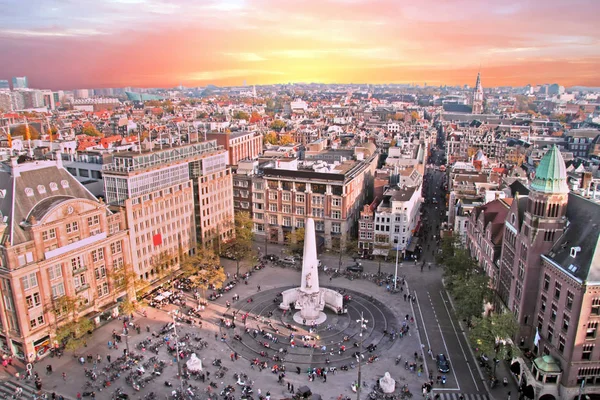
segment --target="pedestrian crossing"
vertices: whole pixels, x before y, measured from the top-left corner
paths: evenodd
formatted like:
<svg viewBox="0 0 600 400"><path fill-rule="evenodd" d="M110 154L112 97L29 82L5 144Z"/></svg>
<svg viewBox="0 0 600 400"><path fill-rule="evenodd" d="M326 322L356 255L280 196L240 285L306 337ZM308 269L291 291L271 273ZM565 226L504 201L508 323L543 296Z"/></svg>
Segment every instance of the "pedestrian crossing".
<svg viewBox="0 0 600 400"><path fill-rule="evenodd" d="M462 400L460 399L469 400L489 400L489 396L482 394L476 394L454 393L436 393L429 397L433 399L446 400Z"/></svg>
<svg viewBox="0 0 600 400"><path fill-rule="evenodd" d="M26 400L43 399L42 395L32 387L26 384L12 380L7 380L0 382L0 399L12 399L18 388L21 388L22 391L19 399ZM51 398L46 392L47 398Z"/></svg>

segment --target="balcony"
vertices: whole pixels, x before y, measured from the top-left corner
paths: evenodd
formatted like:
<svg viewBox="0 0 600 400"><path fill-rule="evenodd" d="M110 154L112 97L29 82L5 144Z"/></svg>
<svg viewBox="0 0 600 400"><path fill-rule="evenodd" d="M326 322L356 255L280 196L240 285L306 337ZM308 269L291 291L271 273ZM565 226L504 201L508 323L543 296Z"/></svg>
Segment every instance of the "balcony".
<svg viewBox="0 0 600 400"><path fill-rule="evenodd" d="M73 269L72 274L74 275L87 271L87 266L83 265L76 269Z"/></svg>
<svg viewBox="0 0 600 400"><path fill-rule="evenodd" d="M90 285L86 283L86 284L80 286L75 288L75 292L78 293L79 293L90 288Z"/></svg>

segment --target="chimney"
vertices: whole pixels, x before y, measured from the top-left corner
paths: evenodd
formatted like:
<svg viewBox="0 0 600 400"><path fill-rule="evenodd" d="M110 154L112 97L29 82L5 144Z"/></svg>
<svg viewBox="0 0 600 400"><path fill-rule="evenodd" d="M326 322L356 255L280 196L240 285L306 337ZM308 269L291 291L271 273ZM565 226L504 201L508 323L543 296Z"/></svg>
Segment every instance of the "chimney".
<svg viewBox="0 0 600 400"><path fill-rule="evenodd" d="M62 152L59 148L55 153L57 167L59 168L63 168L62 157Z"/></svg>

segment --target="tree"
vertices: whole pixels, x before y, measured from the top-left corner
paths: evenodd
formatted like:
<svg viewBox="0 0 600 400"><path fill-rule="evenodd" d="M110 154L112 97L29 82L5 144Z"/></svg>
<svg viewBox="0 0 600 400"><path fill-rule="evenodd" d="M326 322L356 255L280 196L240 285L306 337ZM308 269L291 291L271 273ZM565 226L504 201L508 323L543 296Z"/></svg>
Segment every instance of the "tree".
<svg viewBox="0 0 600 400"><path fill-rule="evenodd" d="M469 276L463 276L455 278L451 289L451 293L454 299L454 303L458 317L465 320L470 324L473 317L481 317L484 310L484 305L486 301L490 300L492 293L489 287L489 276L482 274L476 274Z"/></svg>
<svg viewBox="0 0 600 400"><path fill-rule="evenodd" d="M102 134L98 131L96 127L92 125L87 125L89 126L85 126L82 130L82 134L89 136L98 137L102 136Z"/></svg>
<svg viewBox="0 0 600 400"><path fill-rule="evenodd" d="M347 239L346 241L342 241L340 237L335 237L332 241L332 247L333 251L339 255L339 269L342 270L343 256L346 255L353 255L357 253L358 245L358 241L355 239Z"/></svg>
<svg viewBox="0 0 600 400"><path fill-rule="evenodd" d="M64 345L67 350L74 350L81 347L84 343L83 337L94 328L94 324L87 318L79 319L79 310L82 299L77 297L65 296L51 300L51 307L50 311L54 314L56 322L56 333L55 340ZM59 325L58 320L65 319L65 322Z"/></svg>
<svg viewBox="0 0 600 400"><path fill-rule="evenodd" d="M240 271L240 262L254 259L254 251L252 246L254 237L254 234L252 228L254 223L248 212L239 212L235 214L235 220L234 224L235 228L235 239L227 248L227 252L236 262L236 272L239 277Z"/></svg>
<svg viewBox="0 0 600 400"><path fill-rule="evenodd" d="M278 119L278 120L273 121L270 126L270 129L272 129L277 132L280 132L286 125L285 121L281 120Z"/></svg>
<svg viewBox="0 0 600 400"><path fill-rule="evenodd" d="M487 317L480 317L473 320L472 327L469 333L469 338L472 345L481 352L488 355L495 354L494 367L493 373L495 376L496 365L500 355L504 359L512 349L512 339L518 331L519 325L513 314L509 312L494 314Z"/></svg>
<svg viewBox="0 0 600 400"><path fill-rule="evenodd" d="M250 116L247 112L241 111L237 111L233 114L233 118L235 119L242 120L242 119L247 121L250 120Z"/></svg>
<svg viewBox="0 0 600 400"><path fill-rule="evenodd" d="M249 122L252 123L256 123L261 121L262 119L262 118L258 112L254 111L253 111L250 118Z"/></svg>
<svg viewBox="0 0 600 400"><path fill-rule="evenodd" d="M279 138L279 145L286 146L284 145L289 145L295 142L290 134L281 134Z"/></svg>
<svg viewBox="0 0 600 400"><path fill-rule="evenodd" d="M29 130L29 137L31 140L35 140L40 138L40 134L38 130L33 126L29 124L28 123L28 127L26 124L21 124L11 130L11 136L15 137L16 136L22 136L26 141L27 139L27 127Z"/></svg>
<svg viewBox="0 0 600 400"><path fill-rule="evenodd" d="M413 122L416 122L419 118L419 113L416 111L412 111L410 115L411 115L411 118Z"/></svg>
<svg viewBox="0 0 600 400"><path fill-rule="evenodd" d="M263 140L265 144L270 144L274 145L278 143L277 134L274 132L270 132L266 134L265 135Z"/></svg>
<svg viewBox="0 0 600 400"><path fill-rule="evenodd" d="M206 291L209 286L221 287L226 279L226 275L222 266L221 267L219 256L211 249L200 246L198 246L194 255L186 258L182 265L182 269L185 276L189 277L195 287L202 289L202 296L205 298Z"/></svg>
<svg viewBox="0 0 600 400"><path fill-rule="evenodd" d="M286 240L289 251L296 254L302 254L304 246L305 228L301 227L302 228L296 228L286 234Z"/></svg>

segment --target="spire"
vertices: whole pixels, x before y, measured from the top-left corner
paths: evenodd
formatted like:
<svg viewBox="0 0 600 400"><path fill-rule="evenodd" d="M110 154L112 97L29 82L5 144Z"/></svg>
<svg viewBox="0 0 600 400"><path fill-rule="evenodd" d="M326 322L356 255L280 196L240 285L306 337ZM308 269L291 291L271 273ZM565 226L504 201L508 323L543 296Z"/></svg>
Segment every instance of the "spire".
<svg viewBox="0 0 600 400"><path fill-rule="evenodd" d="M543 193L568 193L569 191L567 183L567 174L564 160L559 150L556 145L553 145L551 149L543 156L537 168L533 182L531 184L531 189Z"/></svg>

